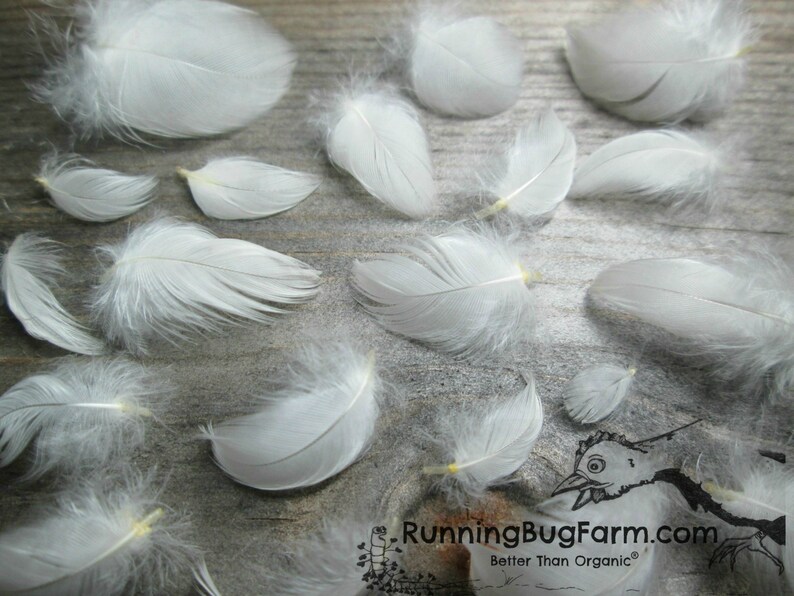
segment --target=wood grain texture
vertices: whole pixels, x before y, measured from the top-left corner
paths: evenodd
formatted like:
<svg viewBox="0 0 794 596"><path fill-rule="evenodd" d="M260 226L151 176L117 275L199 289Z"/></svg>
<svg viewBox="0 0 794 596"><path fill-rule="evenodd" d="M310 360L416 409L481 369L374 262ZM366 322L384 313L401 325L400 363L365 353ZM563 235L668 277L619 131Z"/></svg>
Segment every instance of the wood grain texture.
<svg viewBox="0 0 794 596"><path fill-rule="evenodd" d="M473 212L477 189L473 172L534 114L551 105L576 134L580 156L640 127L602 111L581 96L570 77L563 55L565 23L591 21L625 3L608 0L513 0L465 3L473 11L493 15L521 37L527 66L521 97L516 107L494 118L473 121L443 118L424 111L440 193L439 218L413 223L382 207L348 177L332 169L320 151L310 119L323 107L309 97L332 90L348 72L380 68L389 36L405 22L410 6L377 0L248 0L240 3L252 7L293 42L300 57L290 91L268 115L242 131L219 138L187 141L156 140L153 147L135 147L108 140L76 144L76 150L106 167L161 177L157 201L127 220L95 226L77 221L51 207L32 180L40 158L52 146L69 147L69 132L48 108L31 101L26 85L40 74L43 64L29 33L26 12L51 13L36 0L1 0L0 7L0 196L6 208L0 215L0 241L9 242L22 231L38 231L64 244L68 272L57 294L72 311L85 313L84 305L99 267L91 247L123 238L128 228L164 212L204 224L220 235L241 238L302 259L324 273L320 298L271 327L245 326L177 348L160 344L145 361L178 387L161 427L153 427L134 463L145 469L154 465L168 482L162 498L176 509L189 512L210 567L223 594L264 594L262 575L293 542L317 530L324 519L360 515L379 507L389 516L429 515L439 507L419 471L429 457L421 429L431 428L435 409L506 396L519 387L522 369L535 372L548 419L535 450L505 497L525 504L544 497L572 468L575 445L591 431L574 425L561 409L561 389L566 381L589 363L638 360L637 392L618 417L598 427L640 437L654 435L699 417L705 422L668 446L670 463L691 465L699 453L724 454L736 438L753 439L781 450L790 439L794 419L791 404L761 406L709 382L704 371L620 330L585 307L588 283L608 264L636 258L711 254L727 246L760 245L794 257L794 4L789 0L753 0L747 3L763 34L750 56L747 85L727 114L704 127L706 131L742 139L727 184L724 208L710 217L677 219L656 208L627 201L564 201L547 226L521 234L525 262L544 276L534 289L544 320L536 344L511 360L473 368L381 330L355 306L347 280L352 261L366 259L418 233L436 233ZM332 337L345 332L377 350L385 375L404 394L405 406L385 413L373 448L361 462L317 488L284 495L267 495L235 485L213 465L206 445L196 439L198 425L243 413L304 337ZM198 168L211 157L240 154L325 177L319 190L291 212L254 222L212 222L200 213L174 168ZM667 548L668 562L661 575L659 594L721 594L729 591L730 572L708 568L709 547ZM0 310L0 388L5 389L64 353L27 336L6 308ZM0 473L0 530L33 506L50 502L57 486L14 484L21 465ZM438 554L429 551L416 558L417 569L439 570Z"/></svg>

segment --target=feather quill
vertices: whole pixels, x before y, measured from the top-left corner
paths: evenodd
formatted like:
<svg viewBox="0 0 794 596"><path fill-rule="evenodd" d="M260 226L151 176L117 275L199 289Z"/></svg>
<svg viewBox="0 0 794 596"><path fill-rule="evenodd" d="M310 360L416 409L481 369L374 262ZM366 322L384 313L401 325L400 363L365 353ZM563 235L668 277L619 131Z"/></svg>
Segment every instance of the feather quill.
<svg viewBox="0 0 794 596"><path fill-rule="evenodd" d="M156 177L143 175L133 176L106 169L96 168L93 163L74 155L65 155L53 154L44 158L36 181L44 188L58 208L74 217L85 221L104 222L112 221L129 215L140 209L152 200L157 184Z"/></svg>
<svg viewBox="0 0 794 596"><path fill-rule="evenodd" d="M623 402L631 389L637 369L633 367L629 368L607 364L598 364L587 368L576 375L564 388L563 397L565 408L572 419L583 424L592 424L607 419Z"/></svg>
<svg viewBox="0 0 794 596"><path fill-rule="evenodd" d="M435 237L421 237L401 249L410 255L391 254L369 262L356 262L352 269L352 284L360 295L359 300L366 311L388 330L426 343L439 350L464 358L480 360L509 351L531 336L535 322L534 298L526 284L536 278L519 263L517 251L510 241L500 238L493 233L479 232L460 227Z"/></svg>
<svg viewBox="0 0 794 596"><path fill-rule="evenodd" d="M438 113L469 118L493 116L506 110L515 104L520 94L523 71L523 60L521 43L507 28L489 17L463 17L449 7L422 10L414 24L408 69L411 87L421 103Z"/></svg>
<svg viewBox="0 0 794 596"><path fill-rule="evenodd" d="M443 416L441 428L433 441L443 446L452 464L424 467L424 473L441 475L440 486L452 501L463 504L468 497L476 500L482 498L489 487L504 482L524 463L541 432L544 419L542 404L535 388L534 377L528 376L526 388L511 399L497 406L490 404L479 411L470 411Z"/></svg>
<svg viewBox="0 0 794 596"><path fill-rule="evenodd" d="M226 220L254 219L270 216L290 209L306 198L319 187L321 179L311 174L292 171L260 162L248 157L232 157L212 160L199 170L191 171L178 167L177 172L187 181L194 199L202 211L208 216Z"/></svg>
<svg viewBox="0 0 794 596"><path fill-rule="evenodd" d="M725 379L743 381L743 388L756 391L766 386L775 395L783 395L794 383L794 275L786 263L770 255L752 253L718 258L683 258L638 260L612 266L600 273L588 290L597 305L619 310L688 340L689 346L675 348L683 352L701 354L714 360L717 374Z"/></svg>
<svg viewBox="0 0 794 596"><path fill-rule="evenodd" d="M122 243L99 249L112 261L95 291L94 309L109 339L137 352L145 352L151 336L161 336L171 341L187 338L189 331L214 331L223 323L248 319L262 323L270 323L275 315L286 311L267 302L287 305L307 302L315 296L319 283L319 274L301 261L242 240L219 238L203 227L171 218L160 218L138 227Z"/></svg>
<svg viewBox="0 0 794 596"><path fill-rule="evenodd" d="M128 360L103 358L89 359L68 358L60 361L51 371L39 373L24 379L5 392L0 399L0 467L10 465L31 443L35 444L34 456L25 478L36 478L54 468L70 471L101 467L128 454L144 440L144 419L152 416L152 403L155 396L159 402L165 399L164 388L145 368Z"/></svg>
<svg viewBox="0 0 794 596"><path fill-rule="evenodd" d="M708 209L713 207L718 195L716 185L723 166L718 151L708 143L698 138L677 130L660 130L640 132L617 139L598 149L583 162L576 172L570 194L571 198L600 197L615 195L639 195L665 203L674 208L698 206Z"/></svg>
<svg viewBox="0 0 794 596"><path fill-rule="evenodd" d="M567 58L575 81L582 93L610 111L633 120L649 122L678 122L686 119L708 120L722 112L732 101L742 84L745 62L743 57L754 37L741 0L668 0L661 3L635 8L612 16L597 24L568 28Z"/></svg>
<svg viewBox="0 0 794 596"><path fill-rule="evenodd" d="M521 514L519 524L533 522L536 534L535 542L520 542L514 549L498 544L466 544L470 554L470 580L474 586L493 586L495 593L511 596L542 596L556 591L581 592L598 596L616 596L622 594L651 594L653 584L658 575L660 550L655 544L638 542L598 543L586 536L581 542L572 540L570 545L564 546L563 533L554 534L564 527L576 528L578 524L585 523L592 527L625 527L629 526L655 528L662 524L665 507L663 495L656 494L654 487L627 493L618 500L601 502L577 511L571 511L573 500L570 495L552 498ZM579 557L587 558L626 557L628 550L636 551L639 557L631 560L630 566L588 565L575 566L533 565L531 570L512 562L505 566L491 565L491 556L510 557L513 561L535 556L539 547L538 535L555 536L554 540L542 542L543 555L550 557L564 557L571 561Z"/></svg>
<svg viewBox="0 0 794 596"><path fill-rule="evenodd" d="M51 343L66 350L87 355L97 355L105 352L105 346L101 341L89 334L88 330L63 308L51 290L56 278L66 272L60 264L59 251L55 242L31 233L23 233L16 237L3 256L0 266L0 279L7 306L32 337Z"/></svg>
<svg viewBox="0 0 794 596"><path fill-rule="evenodd" d="M193 571L194 583L197 589L202 596L222 596L207 566L206 561L202 558L194 569Z"/></svg>
<svg viewBox="0 0 794 596"><path fill-rule="evenodd" d="M114 595L128 593L154 595L177 592L180 577L189 567L195 550L184 541L186 523L151 496L140 486L112 490L92 485L60 496L56 507L43 511L28 524L0 533L0 593L7 595L20 594L42 596L78 596L88 594Z"/></svg>
<svg viewBox="0 0 794 596"><path fill-rule="evenodd" d="M487 177L484 185L490 195L498 199L495 203L477 213L476 218L481 219L503 210L528 218L536 218L550 214L566 196L571 185L576 154L576 143L573 135L551 109L534 118L531 123L519 131L513 144L503 157L503 165L499 172Z"/></svg>
<svg viewBox="0 0 794 596"><path fill-rule="evenodd" d="M203 431L203 437L211 441L214 458L218 466L236 482L262 490L279 491L315 485L341 472L360 458L371 443L380 407L380 381L375 367L374 354L362 354L351 344L339 342L322 347L310 346L303 350L298 359L288 370L283 389L261 398L262 405L258 412L206 427Z"/></svg>
<svg viewBox="0 0 794 596"><path fill-rule="evenodd" d="M412 218L420 219L429 216L434 208L436 192L429 146L426 135L415 108L387 87L373 88L358 85L354 89L344 91L331 101L334 106L324 118L326 151L331 162L349 173L373 196L392 208Z"/></svg>
<svg viewBox="0 0 794 596"><path fill-rule="evenodd" d="M245 126L266 113L288 89L296 58L288 42L253 11L213 0L97 0L78 2L74 24L58 34L54 44L62 48L62 55L54 59L34 91L35 98L52 105L56 113L85 135L108 133L118 137L138 139L135 130L167 137L192 137L219 134Z"/></svg>

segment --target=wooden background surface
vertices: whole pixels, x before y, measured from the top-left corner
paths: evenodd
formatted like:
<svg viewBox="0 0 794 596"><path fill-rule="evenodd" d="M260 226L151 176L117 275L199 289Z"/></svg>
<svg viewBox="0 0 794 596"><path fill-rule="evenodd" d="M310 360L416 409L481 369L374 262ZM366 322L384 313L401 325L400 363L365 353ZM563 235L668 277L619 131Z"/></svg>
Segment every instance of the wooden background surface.
<svg viewBox="0 0 794 596"><path fill-rule="evenodd" d="M514 0L464 3L470 10L494 16L521 38L527 60L522 95L516 107L494 118L470 121L443 118L424 111L440 193L439 218L413 223L382 207L351 180L328 166L308 119L315 113L308 94L331 89L350 71L377 67L382 62L384 41L406 21L409 5L382 1L238 0L261 14L295 44L299 58L290 92L271 112L249 128L221 138L186 141L157 141L156 147L136 147L108 141L77 144L76 150L106 167L161 177L157 201L124 221L95 225L75 221L50 205L32 180L41 156L52 147L68 148L69 132L46 107L32 102L25 87L43 68L28 31L26 11L49 12L35 0L1 0L0 5L0 199L0 240L8 242L23 231L37 231L65 244L67 274L57 294L72 311L80 313L98 270L93 246L122 239L128 228L164 212L202 223L220 235L245 239L300 258L324 273L320 297L272 327L244 326L178 349L160 344L145 361L178 387L163 419L167 428L153 427L135 461L143 469L156 465L167 484L162 497L170 506L190 513L201 546L223 594L265 593L261 576L294 541L317 529L324 519L359 515L378 506L392 516L409 517L427 506L429 484L418 471L429 458L421 431L431 425L435 407L506 397L520 386L520 370L535 372L548 418L539 442L506 497L527 503L544 497L571 470L576 443L591 431L571 424L561 407L561 388L581 367L596 362L626 362L638 357L637 391L617 418L601 426L637 438L653 435L702 416L704 424L668 446L671 463L690 461L700 452L725 453L735 438L756 439L782 449L792 430L792 409L729 396L698 369L647 344L644 350L588 311L583 300L590 280L608 264L634 258L709 254L727 247L764 246L791 257L794 216L794 1L755 0L748 3L763 36L750 55L747 86L727 114L704 127L710 133L738 138L743 151L732 153L723 206L711 217L677 219L652 206L626 201L564 202L546 227L521 236L526 263L543 273L544 281L533 288L544 318L537 342L514 359L473 368L381 330L354 305L347 277L353 259L366 259L420 232L436 233L471 213L477 193L472 171L539 110L551 105L576 134L580 158L610 140L639 129L633 124L599 110L581 96L568 74L563 54L565 23L593 20L625 3L607 0ZM377 350L386 377L405 393L405 408L385 413L373 448L361 462L315 489L274 496L243 488L226 479L210 460L207 445L195 439L198 425L246 412L251 400L305 336L326 337L345 332ZM266 162L324 175L322 188L294 210L263 221L222 223L203 216L174 172L175 167L199 168L211 156L250 154ZM59 349L30 338L5 308L0 311L0 388L6 388L63 355ZM658 593L699 594L743 593L729 586L723 569L707 570L708 548L671 548ZM13 483L22 465L0 473L0 529L8 526L32 506L49 502L57 487L45 481L30 486ZM432 552L426 554L428 568L437 564Z"/></svg>

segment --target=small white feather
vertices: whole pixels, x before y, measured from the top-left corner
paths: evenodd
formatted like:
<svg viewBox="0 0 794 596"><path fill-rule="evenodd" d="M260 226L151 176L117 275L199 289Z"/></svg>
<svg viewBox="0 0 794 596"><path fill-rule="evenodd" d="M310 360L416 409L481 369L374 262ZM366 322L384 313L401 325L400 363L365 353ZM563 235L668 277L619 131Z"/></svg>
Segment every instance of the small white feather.
<svg viewBox="0 0 794 596"><path fill-rule="evenodd" d="M571 198L599 197L636 194L667 204L674 208L691 206L712 207L717 197L716 186L722 167L720 154L707 142L677 130L658 130L641 132L623 137L609 143L595 151L577 169L570 194Z"/></svg>
<svg viewBox="0 0 794 596"><path fill-rule="evenodd" d="M731 103L743 81L745 61L743 57L753 39L752 29L746 16L742 2L738 0L669 0L644 7L634 8L612 16L597 24L568 28L567 58L574 78L581 91L606 109L630 119L649 122L678 122L686 119L707 120L719 114Z"/></svg>
<svg viewBox="0 0 794 596"><path fill-rule="evenodd" d="M58 115L68 120L84 135L107 132L115 136L136 138L135 130L168 137L192 137L219 134L245 126L269 111L288 89L296 58L288 42L253 11L213 0L82 0L75 9L75 23L60 33L54 44L65 48L63 55L55 59L34 91L38 99L51 104Z"/></svg>
<svg viewBox="0 0 794 596"><path fill-rule="evenodd" d="M511 399L495 406L491 404L478 410L442 415L441 426L434 441L443 447L452 463L440 466L429 466L424 468L425 474L442 474L440 484L450 499L463 505L468 497L476 500L482 498L488 488L494 485L507 482L508 477L521 467L526 460L542 429L544 418L542 404L535 388L534 377L528 376L526 388Z"/></svg>
<svg viewBox="0 0 794 596"><path fill-rule="evenodd" d="M211 441L214 458L219 467L235 481L262 490L279 491L315 485L341 472L361 457L371 442L380 408L380 381L375 367L374 354L362 354L351 344L339 342L324 346L309 346L301 352L297 361L289 367L283 388L271 395L263 396L261 409L255 413L206 427L204 437Z"/></svg>
<svg viewBox="0 0 794 596"><path fill-rule="evenodd" d="M79 596L90 594L109 596L134 593L152 596L179 592L180 576L189 568L195 550L185 542L186 524L174 513L148 495L142 485L113 490L91 485L60 496L56 507L42 511L28 524L7 530L0 535L0 593L45 596Z"/></svg>
<svg viewBox="0 0 794 596"><path fill-rule="evenodd" d="M484 186L489 194L498 199L494 204L478 212L476 218L481 219L502 210L527 218L537 218L551 213L566 196L571 185L576 155L576 143L573 135L551 109L535 117L532 122L519 131L513 144L504 155L502 167L486 179Z"/></svg>
<svg viewBox="0 0 794 596"><path fill-rule="evenodd" d="M207 566L206 561L202 558L193 570L194 582L198 591L199 591L202 596L222 596Z"/></svg>
<svg viewBox="0 0 794 596"><path fill-rule="evenodd" d="M361 296L360 301L367 312L388 330L429 344L433 347L460 357L478 360L509 351L530 337L534 329L535 319L534 298L526 284L535 277L520 265L518 253L511 242L492 233L478 232L460 227L435 237L420 237L411 244L399 248L413 258L399 254L390 254L366 263L355 262L352 269L352 284Z"/></svg>
<svg viewBox="0 0 794 596"><path fill-rule="evenodd" d="M90 355L98 355L105 351L105 344L88 333L87 329L65 310L56 298L50 288L55 285L55 277L66 273L60 263L59 252L55 242L31 233L23 233L16 237L2 258L0 269L0 279L7 306L31 336L51 343L69 351Z"/></svg>
<svg viewBox="0 0 794 596"><path fill-rule="evenodd" d="M506 110L515 104L520 94L523 72L522 44L507 28L489 17L463 17L449 7L423 9L414 25L408 68L411 87L421 103L438 113L466 117L482 117L495 115Z"/></svg>
<svg viewBox="0 0 794 596"><path fill-rule="evenodd" d="M99 249L112 261L95 291L94 308L108 338L134 351L145 352L149 338L160 336L172 341L185 338L190 331L214 331L223 323L248 319L262 323L270 323L275 315L286 311L267 302L287 305L307 302L316 296L320 274L301 261L243 240L219 238L203 227L171 218L161 218L138 227L120 244Z"/></svg>
<svg viewBox="0 0 794 596"><path fill-rule="evenodd" d="M282 565L273 569L268 586L273 594L281 596L355 596L374 593L367 589L368 582L378 586L383 585L373 576L369 582L365 581L363 576L368 572L381 573L398 556L386 541L385 527L373 522L368 523L358 516L353 520L326 522L320 532L310 540L303 540L294 547ZM358 566L359 559L368 551L357 548L360 543L373 550L363 566ZM384 534L378 534L382 528Z"/></svg>
<svg viewBox="0 0 794 596"><path fill-rule="evenodd" d="M144 418L152 416L152 401L156 394L158 402L165 399L163 388L145 368L125 359L69 359L61 360L53 370L27 377L6 391L0 398L0 467L9 465L31 444L35 444L35 451L26 478L35 478L54 468L70 471L101 467L112 461L129 456L131 451L142 442L144 435Z"/></svg>
<svg viewBox="0 0 794 596"><path fill-rule="evenodd" d="M584 424L592 424L608 418L623 402L631 389L636 371L634 367L627 368L608 364L598 364L587 368L579 373L565 385L563 396L564 404L570 417L577 422Z"/></svg>
<svg viewBox="0 0 794 596"><path fill-rule="evenodd" d="M157 184L156 177L143 175L133 176L106 169L96 168L93 163L74 155L51 154L43 159L40 172L36 179L47 192L56 206L66 213L84 221L107 222L130 215L144 206L152 200Z"/></svg>
<svg viewBox="0 0 794 596"><path fill-rule="evenodd" d="M387 87L375 88L357 85L353 89L344 91L332 100L333 106L325 118L326 134L325 140L328 156L332 163L350 173L372 195L390 207L410 217L419 219L429 216L434 208L436 192L429 146L426 135L415 108Z"/></svg>
<svg viewBox="0 0 794 596"><path fill-rule="evenodd" d="M725 379L742 381L742 388L752 391L767 387L773 394L781 395L794 385L794 275L788 265L771 255L751 254L715 258L683 258L638 260L612 266L601 272L590 287L590 295L597 304L622 311L688 340L689 345L672 347L682 352L702 354L715 362L717 373Z"/></svg>
<svg viewBox="0 0 794 596"><path fill-rule="evenodd" d="M187 180L193 197L200 209L208 216L226 220L254 219L270 216L290 209L306 198L317 189L321 182L320 178L311 174L293 171L260 162L250 157L230 157L212 160L202 168L194 171L178 168L177 172Z"/></svg>

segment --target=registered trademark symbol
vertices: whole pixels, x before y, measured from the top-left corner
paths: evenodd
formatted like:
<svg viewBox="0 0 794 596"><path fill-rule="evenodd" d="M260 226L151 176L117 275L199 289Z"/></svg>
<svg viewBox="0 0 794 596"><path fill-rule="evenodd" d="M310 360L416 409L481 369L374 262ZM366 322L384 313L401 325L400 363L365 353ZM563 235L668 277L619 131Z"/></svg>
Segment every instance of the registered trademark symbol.
<svg viewBox="0 0 794 596"><path fill-rule="evenodd" d="M631 558L634 559L638 559L639 555L640 554L636 551L633 551L631 554Z"/></svg>

